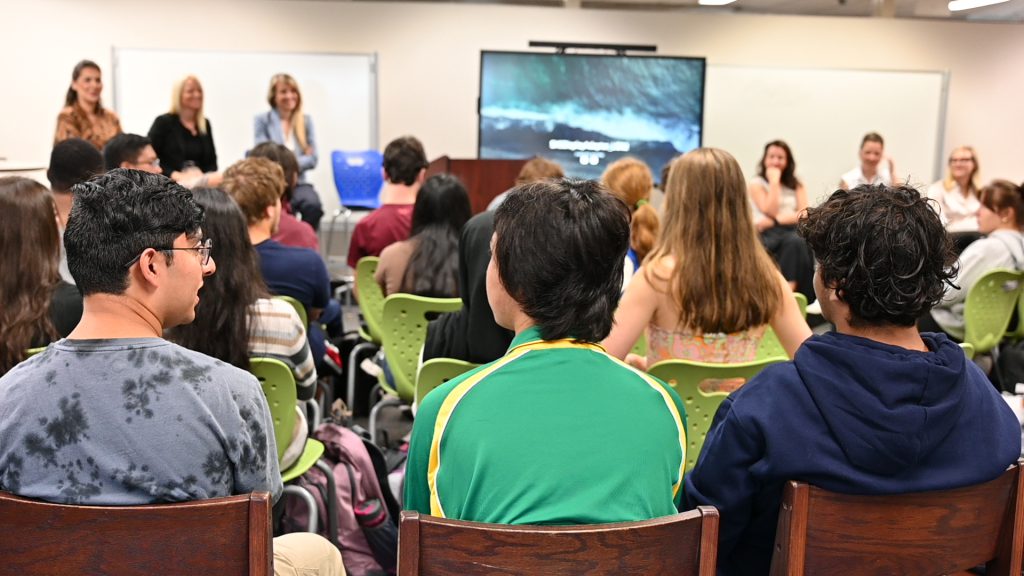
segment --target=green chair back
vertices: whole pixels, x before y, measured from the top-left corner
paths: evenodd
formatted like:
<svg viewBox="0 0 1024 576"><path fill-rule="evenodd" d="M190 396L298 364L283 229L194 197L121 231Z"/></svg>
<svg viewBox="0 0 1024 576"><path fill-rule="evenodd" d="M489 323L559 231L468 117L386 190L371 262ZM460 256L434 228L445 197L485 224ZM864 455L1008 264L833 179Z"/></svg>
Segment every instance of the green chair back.
<svg viewBox="0 0 1024 576"><path fill-rule="evenodd" d="M646 329L641 333L640 337L630 351L630 353L636 354L643 357L647 357L648 345L646 333Z"/></svg>
<svg viewBox="0 0 1024 576"><path fill-rule="evenodd" d="M973 360L975 352L973 345L966 343L961 343L960 346L963 350L966 358L969 360Z"/></svg>
<svg viewBox="0 0 1024 576"><path fill-rule="evenodd" d="M300 319L304 327L308 327L309 324L307 312L303 304L293 297L284 295L278 295L273 298L286 302L294 308Z"/></svg>
<svg viewBox="0 0 1024 576"><path fill-rule="evenodd" d="M730 364L714 364L675 359L659 362L649 368L648 372L672 386L680 396L685 405L687 421L687 440L686 469L690 471L696 463L712 420L719 406L729 394L725 391L704 392L699 385L708 380L743 379L744 383L769 365L787 360L777 357L750 362Z"/></svg>
<svg viewBox="0 0 1024 576"><path fill-rule="evenodd" d="M757 350L755 358L758 360L777 359L781 358L784 361L789 359L785 349L772 328L768 326L765 331ZM800 293L793 293L794 297L800 310L802 315L806 320L806 309L808 304L806 296Z"/></svg>
<svg viewBox="0 0 1024 576"><path fill-rule="evenodd" d="M461 298L431 298L400 293L390 295L385 299L383 307L383 349L390 369L394 377L395 390L386 390L395 394L405 402L410 403L414 400L417 373L421 351L425 339L428 320L427 316L438 313L451 312L461 309L462 303Z"/></svg>
<svg viewBox="0 0 1024 576"><path fill-rule="evenodd" d="M355 280L358 293L358 305L363 318L366 324L367 332L360 328L360 337L367 341L380 345L383 339L383 317L384 293L374 276L379 264L379 257L363 257L357 263Z"/></svg>
<svg viewBox="0 0 1024 576"><path fill-rule="evenodd" d="M972 345L976 354L982 354L988 352L998 345L1004 336L1021 294L1023 273L1006 269L996 269L986 273L970 288L965 302L964 311L965 332L963 341Z"/></svg>
<svg viewBox="0 0 1024 576"><path fill-rule="evenodd" d="M462 374L479 366L480 365L456 359L446 358L434 358L427 361L419 367L415 387L415 399L417 406L427 394L440 385Z"/></svg>
<svg viewBox="0 0 1024 576"><path fill-rule="evenodd" d="M1024 339L1024 289L1022 289L1021 294L1018 298L1016 309L1017 322L1014 331L1008 331L1005 337L1009 338L1016 342Z"/></svg>
<svg viewBox="0 0 1024 576"><path fill-rule="evenodd" d="M269 405L274 427L274 434L276 441L279 461L283 455L290 442L296 419L297 388L292 371L284 362L271 358L251 358L250 372L258 378Z"/></svg>
<svg viewBox="0 0 1024 576"><path fill-rule="evenodd" d="M799 292L794 292L793 294L796 301L801 314L805 320L807 316L807 311L808 301L807 297L803 294Z"/></svg>

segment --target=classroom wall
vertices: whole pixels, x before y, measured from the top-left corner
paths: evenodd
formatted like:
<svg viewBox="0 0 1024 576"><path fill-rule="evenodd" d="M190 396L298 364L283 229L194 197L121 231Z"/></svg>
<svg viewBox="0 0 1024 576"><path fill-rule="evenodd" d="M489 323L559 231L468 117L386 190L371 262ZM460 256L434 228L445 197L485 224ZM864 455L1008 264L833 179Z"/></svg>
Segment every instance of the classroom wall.
<svg viewBox="0 0 1024 576"><path fill-rule="evenodd" d="M752 66L914 70L947 70L950 74L946 146L969 142L978 149L984 176L1024 180L1024 24L994 24L886 19L740 15L723 13L618 11L432 3L259 0L238 1L154 0L143 2L120 0L37 0L30 2L0 1L4 33L0 37L0 70L7 84L0 97L4 112L0 137L0 157L45 164L52 142L52 133L74 63L81 58L95 59L109 73L112 46L236 50L379 53L379 126L381 143L408 132L423 139L429 156L475 157L476 152L479 55L480 49L524 50L529 40L657 44L661 55L705 55L710 63ZM855 160L858 141L834 152ZM828 118L807 118L826 131ZM324 190L325 204L333 205L333 190ZM109 83L103 100L113 102Z"/></svg>

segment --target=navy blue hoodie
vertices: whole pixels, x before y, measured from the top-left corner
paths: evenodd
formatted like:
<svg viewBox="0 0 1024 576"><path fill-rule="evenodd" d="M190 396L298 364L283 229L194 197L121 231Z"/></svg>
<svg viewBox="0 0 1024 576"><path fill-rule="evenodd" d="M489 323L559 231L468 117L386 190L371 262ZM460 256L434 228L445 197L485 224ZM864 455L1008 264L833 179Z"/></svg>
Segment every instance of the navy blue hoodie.
<svg viewBox="0 0 1024 576"><path fill-rule="evenodd" d="M1012 411L976 365L966 360L959 346L938 333L921 335L931 352L916 352L849 335L830 333L808 339L797 352L794 361L769 367L725 400L716 414L696 466L685 480L686 506L714 505L721 514L718 574L768 574L784 482L794 478L833 491L858 494L886 494L946 489L979 483L995 478L1020 457L1021 428Z"/></svg>

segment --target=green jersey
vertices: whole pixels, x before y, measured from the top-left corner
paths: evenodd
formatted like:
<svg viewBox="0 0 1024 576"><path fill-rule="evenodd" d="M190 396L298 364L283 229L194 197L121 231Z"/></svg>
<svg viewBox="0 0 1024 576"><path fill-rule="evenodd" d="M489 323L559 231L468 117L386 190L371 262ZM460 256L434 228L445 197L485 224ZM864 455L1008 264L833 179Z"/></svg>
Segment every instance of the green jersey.
<svg viewBox="0 0 1024 576"><path fill-rule="evenodd" d="M507 524L590 524L649 519L676 513L685 463L685 411L678 395L662 382L610 356L599 345L568 340L544 341L536 327L518 333L505 357L453 379L428 394L420 406L412 434L405 486L405 508L440 517Z"/></svg>

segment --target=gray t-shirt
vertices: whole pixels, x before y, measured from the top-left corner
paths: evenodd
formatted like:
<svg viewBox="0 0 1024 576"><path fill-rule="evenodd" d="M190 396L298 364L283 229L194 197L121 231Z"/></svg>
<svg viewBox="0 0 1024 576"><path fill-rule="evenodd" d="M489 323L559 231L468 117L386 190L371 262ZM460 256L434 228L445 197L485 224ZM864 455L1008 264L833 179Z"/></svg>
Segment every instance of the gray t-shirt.
<svg viewBox="0 0 1024 576"><path fill-rule="evenodd" d="M270 412L258 381L250 373L158 338L97 340L60 340L0 377L0 490L55 502L97 505L129 505L197 500L267 490L276 498L283 491Z"/></svg>

